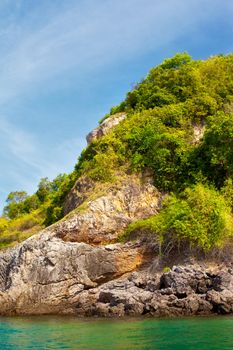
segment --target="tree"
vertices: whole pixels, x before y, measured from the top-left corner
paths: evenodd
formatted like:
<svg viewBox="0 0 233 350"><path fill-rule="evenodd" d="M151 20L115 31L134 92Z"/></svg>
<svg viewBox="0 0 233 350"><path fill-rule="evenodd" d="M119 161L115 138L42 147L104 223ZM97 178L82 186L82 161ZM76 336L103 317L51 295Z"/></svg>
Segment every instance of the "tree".
<svg viewBox="0 0 233 350"><path fill-rule="evenodd" d="M24 212L25 208L24 209L24 204L25 200L29 197L26 191L16 191L14 192L10 192L10 194L8 196L6 201L7 203L3 210L4 215L11 219L13 219L17 217Z"/></svg>
<svg viewBox="0 0 233 350"><path fill-rule="evenodd" d="M191 62L192 60L191 56L187 53L186 52L182 53L179 53L174 56L174 57L164 60L162 64L159 66L162 67L164 69L177 69L181 67L183 65Z"/></svg>
<svg viewBox="0 0 233 350"><path fill-rule="evenodd" d="M233 175L233 159L232 155L233 145L233 120L232 115L228 115L223 113L218 113L217 116L208 118L207 123L206 132L205 130L203 141L199 148L197 148L195 157L197 162L202 169L203 174L219 188L223 185L225 180Z"/></svg>
<svg viewBox="0 0 233 350"><path fill-rule="evenodd" d="M51 183L48 178L49 177L45 177L41 179L38 185L38 189L36 193L36 194L41 202L43 203L50 192L51 190Z"/></svg>

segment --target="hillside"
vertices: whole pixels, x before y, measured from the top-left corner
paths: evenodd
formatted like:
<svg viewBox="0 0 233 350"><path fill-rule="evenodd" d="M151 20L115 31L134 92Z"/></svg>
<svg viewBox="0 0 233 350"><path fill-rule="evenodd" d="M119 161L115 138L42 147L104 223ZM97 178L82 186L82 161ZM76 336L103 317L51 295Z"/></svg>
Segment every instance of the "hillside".
<svg viewBox="0 0 233 350"><path fill-rule="evenodd" d="M136 85L134 89L128 93L125 100L118 106L112 108L110 114L105 116L100 128L89 137L89 145L82 153L72 174L64 174L51 181L46 178L40 181L37 192L30 197L23 191L9 193L4 211L4 215L0 220L0 238L2 248L12 245L62 218L67 212L67 195L78 179L88 178L88 182L103 183L114 183L126 174L149 171L152 176L155 187L162 193L173 193L166 200L160 216L144 223L138 223L140 227L155 225L157 233L162 236L169 230L175 231L178 238L187 238L207 250L216 244L221 244L224 238L231 235L232 229L231 213L233 190L232 184L233 164L232 152L233 134L233 56L216 56L203 61L192 60L188 54L184 53L175 56L152 69L146 78ZM218 214L203 223L203 216L211 218L211 206L218 208ZM162 221L169 218L170 226L163 225ZM210 213L204 212L202 208L208 208ZM188 225L192 227L192 232L186 229ZM190 218L196 215L195 220Z"/></svg>
<svg viewBox="0 0 233 350"><path fill-rule="evenodd" d="M87 136L88 146L82 153L72 173L60 175L52 181L41 179L36 193L30 196L23 191L10 193L0 221L0 241L3 251L0 256L0 314L29 314L54 313L88 315L181 315L219 313L231 313L233 309L233 263L232 259L233 245L233 67L233 55L221 55L197 61L184 52L166 60L149 72L148 76L135 86L120 105L115 107L100 121L99 126Z"/></svg>

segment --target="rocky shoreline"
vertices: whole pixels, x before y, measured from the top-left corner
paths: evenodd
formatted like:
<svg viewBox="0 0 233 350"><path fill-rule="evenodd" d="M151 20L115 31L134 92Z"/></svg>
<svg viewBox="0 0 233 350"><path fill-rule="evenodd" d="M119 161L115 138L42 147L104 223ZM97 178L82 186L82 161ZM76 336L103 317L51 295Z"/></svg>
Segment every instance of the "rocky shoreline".
<svg viewBox="0 0 233 350"><path fill-rule="evenodd" d="M122 244L118 243L101 246L93 246L85 243L65 242L46 231L39 235L32 237L16 248L1 254L0 275L0 315L23 315L56 314L84 316L118 317L129 316L188 316L195 315L228 314L233 313L233 263L218 263L198 261L173 265L171 269L162 267L165 263L157 256L150 256L151 262L145 260L145 247L139 243Z"/></svg>
<svg viewBox="0 0 233 350"><path fill-rule="evenodd" d="M90 293L83 293L79 310L86 315L111 316L134 316L147 315L160 317L163 316L184 316L199 315L222 314L230 314L233 310L233 299L232 286L233 276L232 271L221 270L217 274L203 271L193 266L174 266L170 272L159 274L147 273L134 273L126 280L120 280L112 282L98 288Z"/></svg>

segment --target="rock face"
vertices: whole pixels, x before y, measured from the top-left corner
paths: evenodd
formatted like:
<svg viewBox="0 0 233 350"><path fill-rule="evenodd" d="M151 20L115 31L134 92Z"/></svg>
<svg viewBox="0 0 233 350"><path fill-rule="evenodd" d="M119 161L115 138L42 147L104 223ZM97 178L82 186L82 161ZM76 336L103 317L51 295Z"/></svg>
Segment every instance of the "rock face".
<svg viewBox="0 0 233 350"><path fill-rule="evenodd" d="M143 218L155 213L159 209L162 196L155 188L148 177L126 176L115 185L105 185L100 188L95 188L95 197L85 202L85 198L89 196L89 186L84 182L79 184L80 188L82 208L80 206L62 221L46 229L39 234L30 238L17 247L0 254L0 314L40 314L50 313L75 314L77 306L77 297L81 292L90 290L104 284L136 269L144 263L147 258L144 253L144 248L136 244L120 244L115 242L118 235L131 221L137 218Z"/></svg>
<svg viewBox="0 0 233 350"><path fill-rule="evenodd" d="M70 192L67 197L65 201L64 208L64 214L66 215L82 204L88 197L91 194L95 187L95 182L89 178L85 177L80 177L82 178L78 179Z"/></svg>
<svg viewBox="0 0 233 350"><path fill-rule="evenodd" d="M203 270L203 266L198 268L195 266L186 265L188 266L174 266L170 272L164 273L153 272L149 269L132 273L126 278L121 278L115 281L111 281L91 291L83 291L77 298L77 310L78 314L89 315L110 316L143 315L147 314L154 316L206 315L211 313L226 314L233 312L233 269L228 270L224 269L220 271L216 274Z"/></svg>
<svg viewBox="0 0 233 350"><path fill-rule="evenodd" d="M120 233L126 228L128 224L137 219L145 218L157 213L161 205L162 195L156 189L151 182L151 177L146 177L141 179L135 176L126 176L117 184L109 185L100 189L97 198L87 201L84 209L82 207L69 214L68 218L53 226L53 230L57 237L67 241L83 242L96 244L103 243L109 243L114 242ZM82 195L76 198L81 203L80 197L84 196L82 190L78 190ZM75 202L75 194L76 190L73 191L73 202ZM98 188L93 191L92 187L92 192L98 193ZM84 187L88 187L84 181ZM79 182L78 187L81 187Z"/></svg>
<svg viewBox="0 0 233 350"><path fill-rule="evenodd" d="M15 248L0 253L0 315L53 314L71 314L81 316L134 316L142 315L163 316L209 314L214 313L227 314L233 312L233 263L224 264L212 266L206 263L181 263L175 266L168 272L163 272L164 264L159 256L156 244L142 238L133 243L120 244L116 240L118 236L130 222L139 218L144 218L157 212L161 206L162 196L154 187L149 176L138 177L128 175L116 184L99 187L92 183L90 187L85 181L79 183L79 206L64 219L27 240ZM94 192L94 197L89 194Z"/></svg>
<svg viewBox="0 0 233 350"><path fill-rule="evenodd" d="M16 249L2 254L1 258L0 277L0 314L45 314L58 313L65 314L76 313L76 298L83 290L90 290L104 283L136 268L142 263L142 253L140 249L132 246L119 244L96 247L91 246L84 243L76 243L66 242L51 236L49 232L45 232L40 235L29 239Z"/></svg>
<svg viewBox="0 0 233 350"><path fill-rule="evenodd" d="M231 254L227 264L222 262L219 266L201 262L176 264L169 272L163 272L164 263L159 256L156 244L142 237L133 243L117 243L117 239L130 222L156 214L160 208L163 195L156 190L149 174L141 176L126 175L115 184L98 185L83 178L78 181L70 194L68 211L74 209L64 219L25 241L15 248L0 253L0 315L56 314L71 314L81 316L134 316L142 315L163 316L209 314L214 313L227 314L233 312L233 262L230 264Z"/></svg>
<svg viewBox="0 0 233 350"><path fill-rule="evenodd" d="M86 139L88 144L89 144L95 140L99 139L99 138L108 133L108 131L118 124L127 117L125 113L117 113L113 115L104 120L101 124L87 135Z"/></svg>
<svg viewBox="0 0 233 350"><path fill-rule="evenodd" d="M135 316L142 315L163 316L216 314L227 314L233 312L233 264L211 267L204 265L188 264L180 266L173 266L172 270L166 273L161 271L158 258L151 256L151 263L145 260L143 248L140 244L113 244L102 246L92 246L85 243L65 242L54 236L48 229L37 236L32 237L16 248L1 254L0 277L0 315L53 314L72 314L80 316Z"/></svg>

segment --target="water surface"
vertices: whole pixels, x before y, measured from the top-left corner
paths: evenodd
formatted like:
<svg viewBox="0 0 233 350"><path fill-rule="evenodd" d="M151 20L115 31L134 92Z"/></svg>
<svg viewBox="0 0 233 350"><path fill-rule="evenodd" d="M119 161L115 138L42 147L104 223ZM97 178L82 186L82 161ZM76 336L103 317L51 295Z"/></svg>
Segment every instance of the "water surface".
<svg viewBox="0 0 233 350"><path fill-rule="evenodd" d="M233 317L228 317L169 319L125 319L121 320L103 319L82 319L62 317L36 317L24 318L19 317L15 318L0 318L0 350L54 349L101 350L107 349L116 350L150 350L154 349L163 350L195 350L233 350Z"/></svg>

